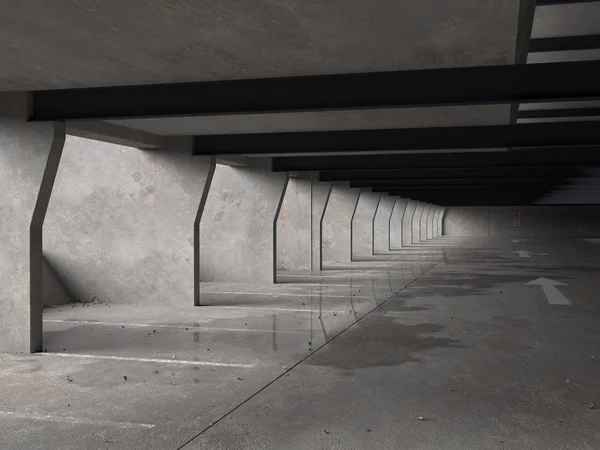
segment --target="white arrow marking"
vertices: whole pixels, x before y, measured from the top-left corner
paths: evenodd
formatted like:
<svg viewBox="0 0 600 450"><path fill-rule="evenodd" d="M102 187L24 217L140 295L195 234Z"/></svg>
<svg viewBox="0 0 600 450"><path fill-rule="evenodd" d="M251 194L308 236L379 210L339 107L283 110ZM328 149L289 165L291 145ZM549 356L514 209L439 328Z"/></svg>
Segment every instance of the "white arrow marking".
<svg viewBox="0 0 600 450"><path fill-rule="evenodd" d="M530 252L528 251L522 250L518 250L520 251L515 251L512 253L516 253L522 258L530 258Z"/></svg>
<svg viewBox="0 0 600 450"><path fill-rule="evenodd" d="M531 240L527 239L513 239L512 242L513 243L525 242L529 242Z"/></svg>
<svg viewBox="0 0 600 450"><path fill-rule="evenodd" d="M566 286L567 284L549 279L542 277L527 283L529 285L537 285L541 286L547 298L548 303L555 305L573 305L555 286Z"/></svg>

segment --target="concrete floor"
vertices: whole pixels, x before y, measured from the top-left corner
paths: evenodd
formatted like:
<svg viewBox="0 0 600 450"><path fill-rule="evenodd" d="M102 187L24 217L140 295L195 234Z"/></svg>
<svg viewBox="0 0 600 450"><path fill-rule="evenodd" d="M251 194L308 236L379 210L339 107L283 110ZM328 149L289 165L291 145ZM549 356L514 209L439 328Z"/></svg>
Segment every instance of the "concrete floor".
<svg viewBox="0 0 600 450"><path fill-rule="evenodd" d="M440 239L433 243L415 244L412 249L320 272L287 272L279 274L279 284L267 286L208 283L202 285L203 307L182 309L100 304L62 306L45 311L45 354L21 356L0 354L0 449L309 449L600 449L600 391L600 311L599 292L600 242L574 239ZM542 276L567 285L547 287L526 284ZM544 288L554 302L557 288L572 305L549 304Z"/></svg>

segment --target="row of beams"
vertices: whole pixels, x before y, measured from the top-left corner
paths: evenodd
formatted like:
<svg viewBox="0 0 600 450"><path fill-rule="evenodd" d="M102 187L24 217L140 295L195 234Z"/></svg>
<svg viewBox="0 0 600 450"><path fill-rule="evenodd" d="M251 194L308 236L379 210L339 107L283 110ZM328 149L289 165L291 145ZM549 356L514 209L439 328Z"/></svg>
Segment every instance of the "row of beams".
<svg viewBox="0 0 600 450"><path fill-rule="evenodd" d="M424 153L369 155L323 156L301 157L283 157L273 158L272 167L274 171L297 171L366 170L413 169L446 169L450 168L463 169L475 167L503 169L507 173L513 170L512 167L525 167L529 168L548 167L552 166L577 168L586 167L600 167L600 147L567 148L556 148L532 149L515 149L506 151L488 152L436 153Z"/></svg>
<svg viewBox="0 0 600 450"><path fill-rule="evenodd" d="M338 110L489 104L524 102L559 101L600 97L600 61L583 61L525 65L527 64L333 75L148 85L33 91L30 121L110 119L267 113Z"/></svg>
<svg viewBox="0 0 600 450"><path fill-rule="evenodd" d="M568 51L598 49L600 48L600 35L582 35L578 36L570 36L546 38L530 39L529 52L543 52Z"/></svg>
<svg viewBox="0 0 600 450"><path fill-rule="evenodd" d="M565 178L550 178L538 177L536 178L516 178L512 179L502 178L449 178L435 179L402 179L398 180L380 179L350 182L350 187L359 188L384 188L388 189L406 187L421 187L425 188L440 187L468 186L472 187L487 186L494 186L498 187L507 186L549 186L563 184L572 184L576 183L580 185L586 180L585 183L596 185L600 184L600 178L595 178L589 179L589 183L587 179L576 179L578 181L571 181Z"/></svg>

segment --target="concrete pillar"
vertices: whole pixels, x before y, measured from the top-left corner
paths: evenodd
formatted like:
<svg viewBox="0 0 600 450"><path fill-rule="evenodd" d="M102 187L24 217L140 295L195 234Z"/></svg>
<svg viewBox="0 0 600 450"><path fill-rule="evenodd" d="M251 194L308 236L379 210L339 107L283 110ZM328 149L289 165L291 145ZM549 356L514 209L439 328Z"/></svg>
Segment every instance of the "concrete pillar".
<svg viewBox="0 0 600 450"><path fill-rule="evenodd" d="M432 205L428 203L426 203L423 210L420 220L420 234L419 241L424 243L427 239L427 221Z"/></svg>
<svg viewBox="0 0 600 450"><path fill-rule="evenodd" d="M390 250L399 250L404 245L402 244L403 222L404 217L408 204L408 199L397 196L395 202L390 218L389 229L390 227Z"/></svg>
<svg viewBox="0 0 600 450"><path fill-rule="evenodd" d="M442 207L436 206L433 218L433 238L437 238L439 236L439 232L438 228L439 224L439 215Z"/></svg>
<svg viewBox="0 0 600 450"><path fill-rule="evenodd" d="M288 182L288 174L273 173L267 168L217 166L209 192L200 229L200 269L201 281L212 282L228 282L271 283L275 282L276 224Z"/></svg>
<svg viewBox="0 0 600 450"><path fill-rule="evenodd" d="M390 253L390 218L395 201L395 197L387 195L382 195L381 199L377 208L373 225L374 229L374 254Z"/></svg>
<svg viewBox="0 0 600 450"><path fill-rule="evenodd" d="M311 179L290 177L277 222L277 270L311 270Z"/></svg>
<svg viewBox="0 0 600 450"><path fill-rule="evenodd" d="M35 352L43 350L42 323L44 288L42 241L43 226L62 152L65 138L64 124L52 123L34 124L11 118L0 118L0 234L2 241L0 248L0 352Z"/></svg>
<svg viewBox="0 0 600 450"><path fill-rule="evenodd" d="M323 219L322 228L322 252L323 264L332 263L347 263L351 262L352 237L351 228L352 217L357 206L360 190L356 189L352 189L343 184L334 184L328 202Z"/></svg>
<svg viewBox="0 0 600 450"><path fill-rule="evenodd" d="M362 189L360 193L356 209L352 218L352 259L363 256L372 256L374 251L373 242L374 242L373 227L375 214L382 195L378 193L374 193L367 189Z"/></svg>
<svg viewBox="0 0 600 450"><path fill-rule="evenodd" d="M427 231L426 229L427 240L433 239L434 219L435 212L437 211L437 207L436 205L432 205L429 210L427 218Z"/></svg>
<svg viewBox="0 0 600 450"><path fill-rule="evenodd" d="M443 236L444 234L443 225L443 221L446 210L446 208L445 207L441 207L440 212L438 216L438 236Z"/></svg>
<svg viewBox="0 0 600 450"><path fill-rule="evenodd" d="M325 211L329 200L333 185L329 182L319 182L315 180L311 180L311 190L312 188L311 198L311 270L322 270L322 228Z"/></svg>
<svg viewBox="0 0 600 450"><path fill-rule="evenodd" d="M409 247L413 242L413 222L416 209L419 202L414 200L408 200L406 208L404 215L402 219L402 247Z"/></svg>
<svg viewBox="0 0 600 450"><path fill-rule="evenodd" d="M202 212L215 165L214 158L203 156L192 156L192 140L175 139L164 149L143 150L76 137L68 136L66 142L46 220L44 253L49 263L74 297L85 302L95 298L106 303L137 303L181 306L198 304L200 271L198 234Z"/></svg>
<svg viewBox="0 0 600 450"><path fill-rule="evenodd" d="M425 208L426 204L418 201L413 217L412 224L412 243L415 244L420 242L421 236L421 217Z"/></svg>

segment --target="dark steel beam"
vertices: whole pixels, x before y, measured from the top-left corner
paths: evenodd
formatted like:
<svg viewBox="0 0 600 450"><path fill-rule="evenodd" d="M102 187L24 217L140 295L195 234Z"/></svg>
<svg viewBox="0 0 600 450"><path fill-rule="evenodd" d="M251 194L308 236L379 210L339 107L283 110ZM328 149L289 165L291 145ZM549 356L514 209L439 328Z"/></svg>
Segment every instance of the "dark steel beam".
<svg viewBox="0 0 600 450"><path fill-rule="evenodd" d="M194 153L198 155L227 154L260 155L297 155L309 153L365 152L417 150L460 149L492 149L512 147L569 146L600 145L600 123L590 122L565 122L563 123L537 123L510 125L476 126L394 129L304 132L196 136Z"/></svg>
<svg viewBox="0 0 600 450"><path fill-rule="evenodd" d="M350 187L357 188L383 188L387 189L407 187L415 188L418 187L442 187L469 186L473 187L486 186L495 186L496 188L506 186L547 186L561 184L568 184L568 179L564 178L549 178L539 177L537 178L462 178L447 179L414 179L390 180L384 179L376 180L354 181L350 181ZM600 185L600 178L596 179L590 179L590 181Z"/></svg>
<svg viewBox="0 0 600 450"><path fill-rule="evenodd" d="M562 5L568 5L582 3L592 3L599 2L600 0L537 0L537 6L541 6Z"/></svg>
<svg viewBox="0 0 600 450"><path fill-rule="evenodd" d="M350 181L379 180L402 180L406 179L424 181L431 179L450 180L455 179L484 177L510 180L514 178L525 177L574 177L585 176L588 171L582 168L569 166L564 167L558 166L514 167L482 167L460 168L447 167L439 168L415 168L368 170L333 170L319 172L319 181Z"/></svg>
<svg viewBox="0 0 600 450"><path fill-rule="evenodd" d="M30 119L34 121L110 119L217 115L389 108L419 107L451 105L497 104L523 102L560 101L600 97L600 61L580 61L528 65L524 64L352 74L204 82L32 91L32 109Z"/></svg>
<svg viewBox="0 0 600 450"><path fill-rule="evenodd" d="M578 36L571 36L547 38L539 38L530 40L529 52L542 52L565 51L583 50L596 49L600 49L600 35L582 35Z"/></svg>
<svg viewBox="0 0 600 450"><path fill-rule="evenodd" d="M599 147L575 148L517 149L509 151L487 152L390 154L378 155L313 156L309 157L285 157L273 158L272 167L274 171L306 171L345 170L418 169L438 169L458 168L462 169L474 167L491 168L505 168L506 172L510 171L512 166L521 167L546 167L550 166L569 167L600 167L600 154Z"/></svg>
<svg viewBox="0 0 600 450"><path fill-rule="evenodd" d="M593 117L597 116L600 117L600 107L592 107L588 108L576 108L554 109L528 110L519 111L518 116L519 119L536 118L555 118L578 117ZM600 127L600 121L596 124Z"/></svg>

